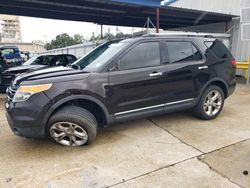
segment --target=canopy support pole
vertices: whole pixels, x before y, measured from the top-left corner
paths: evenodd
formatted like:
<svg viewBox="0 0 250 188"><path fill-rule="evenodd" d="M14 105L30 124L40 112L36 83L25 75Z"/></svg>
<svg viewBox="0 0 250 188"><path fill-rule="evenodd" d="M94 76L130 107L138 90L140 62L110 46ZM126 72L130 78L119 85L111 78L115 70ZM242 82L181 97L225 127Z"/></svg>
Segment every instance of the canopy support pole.
<svg viewBox="0 0 250 188"><path fill-rule="evenodd" d="M160 23L160 10L158 7L156 10L156 33L159 33Z"/></svg>

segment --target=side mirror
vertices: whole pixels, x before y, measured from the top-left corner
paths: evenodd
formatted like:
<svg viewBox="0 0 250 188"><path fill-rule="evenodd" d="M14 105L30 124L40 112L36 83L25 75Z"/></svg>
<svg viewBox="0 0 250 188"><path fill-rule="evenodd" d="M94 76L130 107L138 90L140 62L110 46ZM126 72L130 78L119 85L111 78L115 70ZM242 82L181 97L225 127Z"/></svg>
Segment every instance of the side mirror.
<svg viewBox="0 0 250 188"><path fill-rule="evenodd" d="M121 70L119 69L120 65L120 60L119 60L116 62L111 64L109 68L109 72L117 71Z"/></svg>

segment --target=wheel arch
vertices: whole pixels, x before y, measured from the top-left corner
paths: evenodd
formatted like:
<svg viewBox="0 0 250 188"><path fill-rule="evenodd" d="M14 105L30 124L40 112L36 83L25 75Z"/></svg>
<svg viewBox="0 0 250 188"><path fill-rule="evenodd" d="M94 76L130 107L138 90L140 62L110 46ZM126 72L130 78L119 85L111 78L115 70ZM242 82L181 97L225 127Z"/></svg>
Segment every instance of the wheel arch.
<svg viewBox="0 0 250 188"><path fill-rule="evenodd" d="M73 96L69 96L65 98L60 100L51 106L45 116L42 122L42 126L46 127L49 120L52 115L60 109L67 105L72 104L73 105L78 103L75 102L80 102L79 105L77 105L75 106L84 107L83 104L92 104L96 106L101 111L103 120L105 122L102 122L104 126L105 125L108 124L111 120L111 116L109 115L108 110L104 104L99 100L93 97L85 95L75 95ZM86 108L84 108L88 110L90 109ZM93 115L96 117L96 116L94 113ZM92 111L91 113L93 113ZM100 123L99 121L98 123Z"/></svg>
<svg viewBox="0 0 250 188"><path fill-rule="evenodd" d="M228 96L228 86L227 84L223 79L219 78L216 78L212 79L203 86L201 91L198 97L197 104L200 99L203 93L207 87L211 85L215 85L221 88L224 94L225 100Z"/></svg>

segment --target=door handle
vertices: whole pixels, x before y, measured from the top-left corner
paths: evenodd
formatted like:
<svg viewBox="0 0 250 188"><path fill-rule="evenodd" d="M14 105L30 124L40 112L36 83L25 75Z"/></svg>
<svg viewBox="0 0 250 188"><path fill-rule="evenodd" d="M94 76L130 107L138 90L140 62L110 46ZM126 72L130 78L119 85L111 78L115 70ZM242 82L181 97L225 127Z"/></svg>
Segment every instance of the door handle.
<svg viewBox="0 0 250 188"><path fill-rule="evenodd" d="M197 68L200 70L208 69L208 66L201 66Z"/></svg>
<svg viewBox="0 0 250 188"><path fill-rule="evenodd" d="M161 72L154 72L148 75L151 77L158 77L163 75L163 73Z"/></svg>

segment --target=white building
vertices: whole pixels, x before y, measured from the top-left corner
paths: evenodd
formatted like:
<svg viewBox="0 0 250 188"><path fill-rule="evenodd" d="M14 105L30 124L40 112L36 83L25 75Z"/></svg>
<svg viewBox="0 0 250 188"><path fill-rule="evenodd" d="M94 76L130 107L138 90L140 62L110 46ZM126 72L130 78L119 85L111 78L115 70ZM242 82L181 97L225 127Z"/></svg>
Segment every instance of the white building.
<svg viewBox="0 0 250 188"><path fill-rule="evenodd" d="M22 40L21 34L20 19L18 16L4 15L0 15L0 42L6 42L10 43L21 42Z"/></svg>

